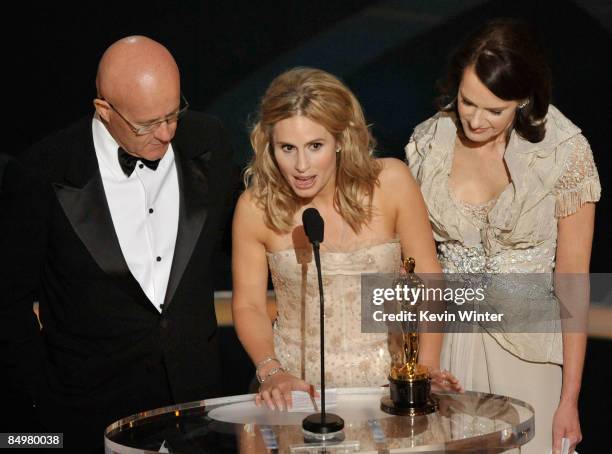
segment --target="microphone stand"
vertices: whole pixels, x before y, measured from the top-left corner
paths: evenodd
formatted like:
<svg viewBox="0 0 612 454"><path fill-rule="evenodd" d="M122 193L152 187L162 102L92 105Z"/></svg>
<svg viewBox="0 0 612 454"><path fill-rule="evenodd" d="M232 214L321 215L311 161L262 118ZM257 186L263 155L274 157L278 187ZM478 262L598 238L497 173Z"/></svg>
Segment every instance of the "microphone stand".
<svg viewBox="0 0 612 454"><path fill-rule="evenodd" d="M321 418L324 424L326 420L325 395L325 353L324 344L325 346L324 337L324 299L320 258L320 245L318 241L313 244L313 249L317 271L318 284L320 300L320 359L321 381Z"/></svg>
<svg viewBox="0 0 612 454"><path fill-rule="evenodd" d="M344 420L337 415L331 413L327 415L325 407L325 374L324 333L325 329L324 310L324 297L320 257L320 241L313 241L312 243L317 273L320 301L320 358L321 380L321 409L320 413L312 414L305 418L302 425L304 431L316 438L322 440L328 440L334 438L341 432L344 426Z"/></svg>

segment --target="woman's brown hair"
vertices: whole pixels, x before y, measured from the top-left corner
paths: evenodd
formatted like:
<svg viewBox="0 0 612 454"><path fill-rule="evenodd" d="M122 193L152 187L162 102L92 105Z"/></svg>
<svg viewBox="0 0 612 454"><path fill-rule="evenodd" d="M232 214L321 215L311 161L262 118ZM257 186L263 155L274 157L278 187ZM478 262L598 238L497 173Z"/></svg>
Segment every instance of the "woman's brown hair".
<svg viewBox="0 0 612 454"><path fill-rule="evenodd" d="M514 127L517 133L526 140L535 143L541 141L545 134L545 119L551 99L551 82L550 69L543 52L536 41L535 35L527 24L511 19L497 19L487 23L484 27L472 34L451 56L445 77L438 82L439 97L436 101L436 106L439 110L457 112L456 100L458 88L466 68L472 66L481 82L494 94L501 99L518 101L521 106L517 111Z"/></svg>

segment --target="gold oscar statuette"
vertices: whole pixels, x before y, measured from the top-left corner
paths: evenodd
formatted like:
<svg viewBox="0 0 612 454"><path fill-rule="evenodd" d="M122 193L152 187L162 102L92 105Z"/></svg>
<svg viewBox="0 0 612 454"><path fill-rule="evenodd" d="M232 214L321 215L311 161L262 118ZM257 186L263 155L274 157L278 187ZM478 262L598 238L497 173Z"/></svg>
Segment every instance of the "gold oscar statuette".
<svg viewBox="0 0 612 454"><path fill-rule="evenodd" d="M428 414L437 410L437 404L431 395L430 377L426 366L418 364L419 341L418 336L418 319L416 316L414 321L400 321L401 332L399 339L402 344L398 354L393 356L389 377L390 387L390 394L381 398L381 409L388 413L396 415L418 416ZM405 272L394 284L402 287L406 285L410 287L425 287L423 281L414 273L415 265L415 259L410 257L403 260L402 266ZM412 306L398 300L397 304L402 311L409 311L416 312L419 302L413 302Z"/></svg>

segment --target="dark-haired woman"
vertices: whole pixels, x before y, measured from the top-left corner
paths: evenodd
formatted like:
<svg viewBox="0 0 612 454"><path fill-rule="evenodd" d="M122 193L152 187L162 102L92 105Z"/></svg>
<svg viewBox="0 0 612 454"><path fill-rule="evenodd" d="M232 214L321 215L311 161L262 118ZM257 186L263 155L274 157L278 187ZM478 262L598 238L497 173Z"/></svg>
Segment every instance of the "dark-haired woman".
<svg viewBox="0 0 612 454"><path fill-rule="evenodd" d="M550 103L550 81L549 70L532 34L525 25L509 20L495 20L471 36L452 56L446 78L441 85L440 112L416 127L406 150L409 165L420 186L427 205L442 267L447 272L474 273L516 273L527 272L588 273L594 222L595 203L600 198L600 185L591 150L581 131ZM561 447L562 438L569 438L572 449L581 439L577 405L587 335L579 333L550 333L538 334L488 333L480 334L450 333L445 336L441 365L456 375L465 388L516 397L534 405L536 418L536 435L521 452L542 454Z"/></svg>

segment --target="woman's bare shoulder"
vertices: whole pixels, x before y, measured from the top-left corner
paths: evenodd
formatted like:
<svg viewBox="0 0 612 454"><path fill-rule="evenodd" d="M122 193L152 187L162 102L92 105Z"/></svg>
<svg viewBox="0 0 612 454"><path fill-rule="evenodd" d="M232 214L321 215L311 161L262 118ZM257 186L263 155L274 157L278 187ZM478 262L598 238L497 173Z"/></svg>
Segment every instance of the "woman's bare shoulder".
<svg viewBox="0 0 612 454"><path fill-rule="evenodd" d="M382 158L378 160L382 163L382 169L379 176L379 180L381 188L397 186L401 188L410 188L416 186L414 179L410 170L406 163L396 158Z"/></svg>
<svg viewBox="0 0 612 454"><path fill-rule="evenodd" d="M240 196L237 202L234 217L234 228L243 228L263 235L267 229L264 220L264 212L263 208L257 199L252 189L246 189Z"/></svg>

